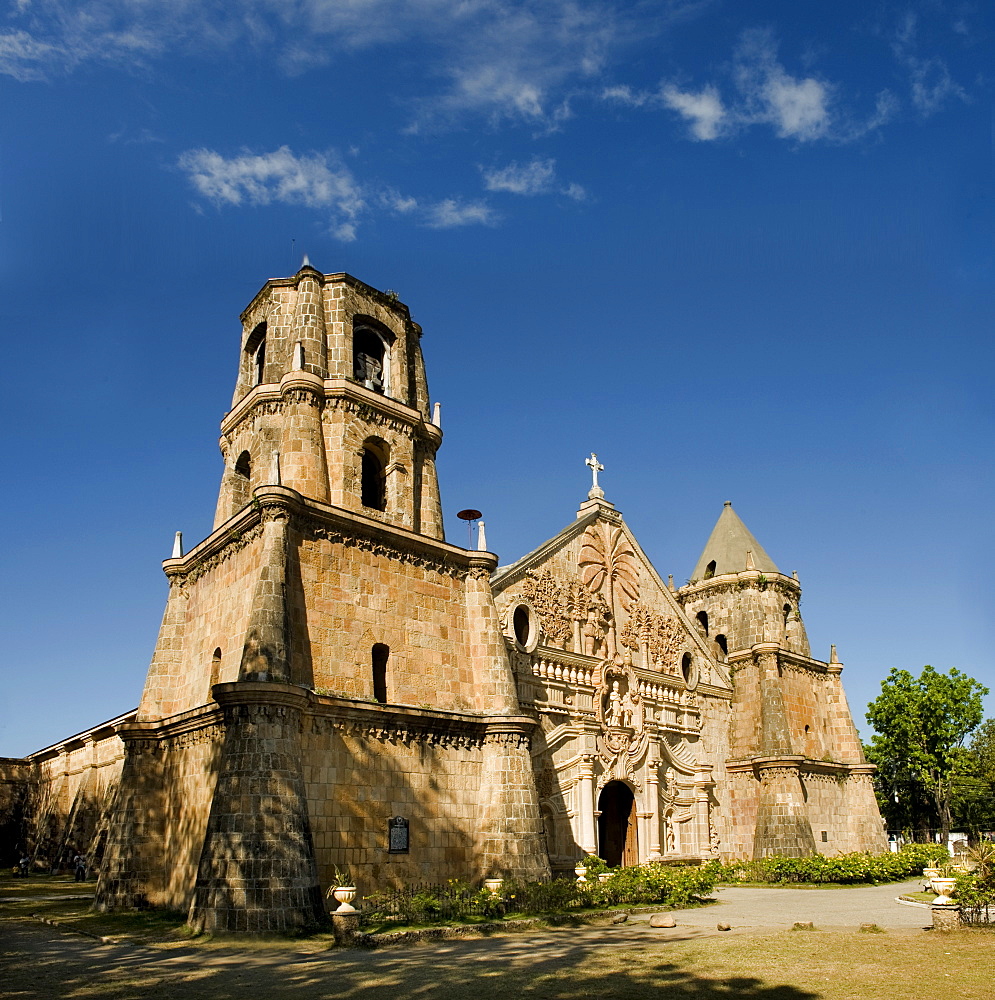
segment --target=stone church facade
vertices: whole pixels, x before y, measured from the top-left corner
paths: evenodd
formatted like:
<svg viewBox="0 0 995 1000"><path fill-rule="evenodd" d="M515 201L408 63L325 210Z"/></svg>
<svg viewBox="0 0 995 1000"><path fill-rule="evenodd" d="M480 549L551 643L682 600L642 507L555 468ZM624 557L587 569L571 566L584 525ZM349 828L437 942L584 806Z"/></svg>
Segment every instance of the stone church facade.
<svg viewBox="0 0 995 1000"><path fill-rule="evenodd" d="M244 312L238 383L220 437L225 466L213 533L185 554L179 545L163 566L171 589L139 709L21 760L0 759L0 831L41 859L85 848L100 871L96 905L105 909L152 905L188 909L192 926L210 930L269 931L309 925L323 920L322 888L345 866L362 891L407 882L502 875L538 879L570 868L586 853L599 853L612 864L886 849L870 779L840 681L841 664L812 659L800 615L798 579L783 575L727 504L688 586L664 583L596 479L600 465L591 456L594 484L569 527L515 564L499 568L494 554L445 542L435 460L443 436L429 397L420 344L422 332L402 303L345 274L322 274L306 263L294 277L268 281Z"/></svg>

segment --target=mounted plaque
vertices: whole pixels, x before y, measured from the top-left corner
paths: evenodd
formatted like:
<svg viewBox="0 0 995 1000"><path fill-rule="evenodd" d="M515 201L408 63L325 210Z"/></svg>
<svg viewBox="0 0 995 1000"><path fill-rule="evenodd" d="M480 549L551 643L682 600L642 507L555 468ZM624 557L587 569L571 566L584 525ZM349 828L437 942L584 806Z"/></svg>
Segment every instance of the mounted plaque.
<svg viewBox="0 0 995 1000"><path fill-rule="evenodd" d="M388 853L393 854L409 853L409 821L403 817L397 816L390 819L388 825L388 837L389 849Z"/></svg>

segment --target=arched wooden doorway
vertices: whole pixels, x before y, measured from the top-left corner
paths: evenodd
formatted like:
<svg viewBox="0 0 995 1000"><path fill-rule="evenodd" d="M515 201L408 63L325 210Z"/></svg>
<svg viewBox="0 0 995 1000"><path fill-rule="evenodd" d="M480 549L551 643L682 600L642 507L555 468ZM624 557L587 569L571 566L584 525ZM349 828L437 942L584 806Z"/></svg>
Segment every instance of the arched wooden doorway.
<svg viewBox="0 0 995 1000"><path fill-rule="evenodd" d="M622 781L614 780L606 784L599 797L599 854L610 867L638 865L637 819L635 799L632 790Z"/></svg>

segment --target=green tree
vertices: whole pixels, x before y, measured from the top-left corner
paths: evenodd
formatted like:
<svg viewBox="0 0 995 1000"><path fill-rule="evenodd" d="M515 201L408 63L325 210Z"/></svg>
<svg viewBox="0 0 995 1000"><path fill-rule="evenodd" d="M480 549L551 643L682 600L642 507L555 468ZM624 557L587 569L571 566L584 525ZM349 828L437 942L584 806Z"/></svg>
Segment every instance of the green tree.
<svg viewBox="0 0 995 1000"><path fill-rule="evenodd" d="M955 779L962 773L966 754L965 741L983 719L982 697L989 691L972 678L953 668L945 675L926 665L917 679L907 671L894 668L883 682L880 696L868 705L867 720L875 729L868 757L878 766L880 784L887 801L885 813L890 825L897 819L900 828L909 825L923 834L930 826L939 826L945 841L951 827Z"/></svg>
<svg viewBox="0 0 995 1000"><path fill-rule="evenodd" d="M984 831L995 830L995 719L988 719L977 728L960 764L960 774L955 780L955 793L953 811L959 826L965 827L974 834Z"/></svg>

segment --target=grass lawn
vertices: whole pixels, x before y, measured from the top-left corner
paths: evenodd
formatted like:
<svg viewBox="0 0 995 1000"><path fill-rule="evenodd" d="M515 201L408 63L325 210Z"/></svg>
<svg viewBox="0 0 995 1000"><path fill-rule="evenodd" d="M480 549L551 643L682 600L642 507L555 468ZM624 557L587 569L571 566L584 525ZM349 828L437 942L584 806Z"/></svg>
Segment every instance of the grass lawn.
<svg viewBox="0 0 995 1000"><path fill-rule="evenodd" d="M90 914L87 901L63 898L80 892L70 877L44 877L0 881L0 994L7 1000L237 1000L295 1000L443 998L450 1000L506 1000L519 997L566 1000L920 1000L934 994L962 1000L992 1000L995 933L971 930L953 934L905 930L874 934L819 929L806 933L704 933L691 928L653 931L646 924L548 929L475 940L452 941L373 951L331 949L331 935L315 935L298 940L188 939L180 913ZM113 937L119 944L107 945L72 932L71 928ZM60 921L57 928L29 918L32 912Z"/></svg>

